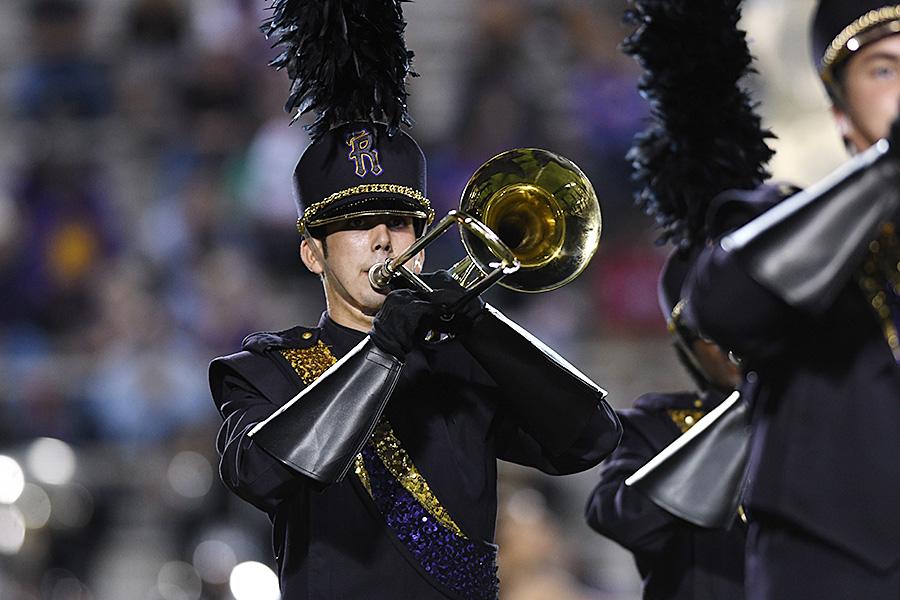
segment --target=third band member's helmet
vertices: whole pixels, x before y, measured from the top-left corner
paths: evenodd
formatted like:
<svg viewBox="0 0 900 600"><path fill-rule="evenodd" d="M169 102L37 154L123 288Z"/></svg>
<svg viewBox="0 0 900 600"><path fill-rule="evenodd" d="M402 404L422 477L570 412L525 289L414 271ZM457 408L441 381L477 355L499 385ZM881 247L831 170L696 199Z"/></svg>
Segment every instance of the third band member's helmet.
<svg viewBox="0 0 900 600"><path fill-rule="evenodd" d="M696 257L696 252L689 253L674 251L669 256L660 272L657 289L659 305L671 336L680 362L700 389L707 389L710 384L699 365L694 354L693 342L702 338L689 310L683 292L683 287Z"/></svg>
<svg viewBox="0 0 900 600"><path fill-rule="evenodd" d="M813 56L819 73L829 89L835 84L842 66L854 53L864 46L889 35L900 32L900 3L881 0L820 0L812 25Z"/></svg>

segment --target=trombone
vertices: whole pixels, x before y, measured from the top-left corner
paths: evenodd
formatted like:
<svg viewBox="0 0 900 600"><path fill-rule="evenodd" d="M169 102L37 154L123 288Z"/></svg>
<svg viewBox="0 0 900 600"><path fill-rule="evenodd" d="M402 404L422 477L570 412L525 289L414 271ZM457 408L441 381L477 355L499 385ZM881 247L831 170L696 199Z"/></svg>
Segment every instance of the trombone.
<svg viewBox="0 0 900 600"><path fill-rule="evenodd" d="M601 212L595 191L587 177L571 160L546 150L533 148L518 148L501 153L484 163L472 176L462 192L459 210L452 210L431 230L415 242L401 255L374 265L369 272L370 283L376 290L386 290L394 276L402 276L422 291L432 291L431 287L403 264L454 224L458 226L462 242L467 255L448 270L467 290L466 294L447 310L451 314L473 297L482 293L496 283L511 290L534 293L556 289L575 279L586 267L599 245L602 223Z"/></svg>

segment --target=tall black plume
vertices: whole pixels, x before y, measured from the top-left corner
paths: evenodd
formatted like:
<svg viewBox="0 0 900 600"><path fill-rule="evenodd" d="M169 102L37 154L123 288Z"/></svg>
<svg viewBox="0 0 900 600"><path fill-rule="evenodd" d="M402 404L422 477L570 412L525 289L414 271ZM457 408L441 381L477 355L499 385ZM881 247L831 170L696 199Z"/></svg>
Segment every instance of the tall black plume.
<svg viewBox="0 0 900 600"><path fill-rule="evenodd" d="M754 71L745 33L738 29L742 0L632 0L625 20L637 28L623 43L623 51L637 60L645 71L638 87L650 104L652 121L648 128L636 136L628 157L633 167L633 179L638 187L635 200L662 231L657 243L672 242L677 248L686 249L704 241L706 211L710 201L719 192L733 188L746 189L756 187L769 176L765 166L773 153L766 143L773 135L762 127L753 102L740 82L743 77Z"/></svg>
<svg viewBox="0 0 900 600"><path fill-rule="evenodd" d="M409 0L272 0L272 15L263 22L261 29L273 43L273 47L282 47L282 53L269 64L277 69L285 69L293 84L285 108L286 112L295 112L295 118L313 110L316 117L309 129L313 141L339 123L356 120L384 121L392 134L401 124L412 125L412 120L407 109L406 75L415 75L411 68L413 53L406 48L404 37L405 24L400 3Z"/></svg>

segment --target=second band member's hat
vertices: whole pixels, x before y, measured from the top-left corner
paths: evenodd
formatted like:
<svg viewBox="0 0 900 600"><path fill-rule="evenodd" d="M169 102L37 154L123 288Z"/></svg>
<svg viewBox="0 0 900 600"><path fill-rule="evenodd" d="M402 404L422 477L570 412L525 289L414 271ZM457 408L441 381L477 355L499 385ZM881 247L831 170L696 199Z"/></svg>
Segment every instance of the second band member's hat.
<svg viewBox="0 0 900 600"><path fill-rule="evenodd" d="M833 83L836 70L857 51L866 45L892 34L900 32L900 3L877 0L820 0L813 20L812 31L813 55L820 75L825 83L829 85Z"/></svg>
<svg viewBox="0 0 900 600"><path fill-rule="evenodd" d="M693 265L697 252L684 252L674 251L669 256L660 272L657 289L659 305L671 334L679 333L678 329L684 328L696 336L697 327L690 318L688 312L684 310L683 287Z"/></svg>

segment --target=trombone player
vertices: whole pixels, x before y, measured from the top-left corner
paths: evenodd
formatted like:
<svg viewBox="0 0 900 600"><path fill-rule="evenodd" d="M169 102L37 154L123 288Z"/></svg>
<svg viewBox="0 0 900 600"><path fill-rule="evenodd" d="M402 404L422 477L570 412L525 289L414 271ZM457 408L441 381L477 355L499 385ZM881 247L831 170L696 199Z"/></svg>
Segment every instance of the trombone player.
<svg viewBox="0 0 900 600"><path fill-rule="evenodd" d="M283 598L496 598L498 591L494 535L498 457L557 475L582 471L599 463L617 444L621 428L601 389L474 296L448 317L445 308L459 302L466 292L444 271L421 276L434 292L398 289L385 294L371 287L367 274L373 265L400 254L421 234L433 214L425 194L425 158L412 138L401 131L389 137L383 124L354 121L327 131L304 152L293 175L302 232L301 257L306 268L320 276L327 307L318 325L250 335L238 354L214 360L210 368L211 391L224 420L218 439L222 479L235 493L268 513L272 521ZM421 272L421 251L406 264L413 272ZM426 332L442 333L440 341L426 341ZM353 158L354 147L367 151Z"/></svg>
<svg viewBox="0 0 900 600"><path fill-rule="evenodd" d="M397 271L414 280L421 272L425 253L410 247L434 218L426 190L426 160L417 143L399 127L409 123L404 80L410 68L399 2L371 3L323 2L313 7L286 0L275 0L264 30L287 50L272 64L285 68L294 81L286 109L315 110L318 117L310 128L313 141L301 156L293 175L302 263L321 278L326 309L317 325L248 335L240 352L213 360L208 371L213 399L224 420L217 440L222 480L232 491L269 515L283 599L360 599L497 598L498 586L494 533L497 505L497 458L558 474L580 472L599 463L619 443L620 425L599 387L529 335L482 302L475 290L464 290L445 270L421 276L417 290L398 288L393 273L377 290L370 281L370 271ZM521 229L529 211L517 210L512 228L521 233L514 245L542 249L541 235ZM543 165L541 172L551 172L557 163ZM493 171L488 180L507 178Z"/></svg>

